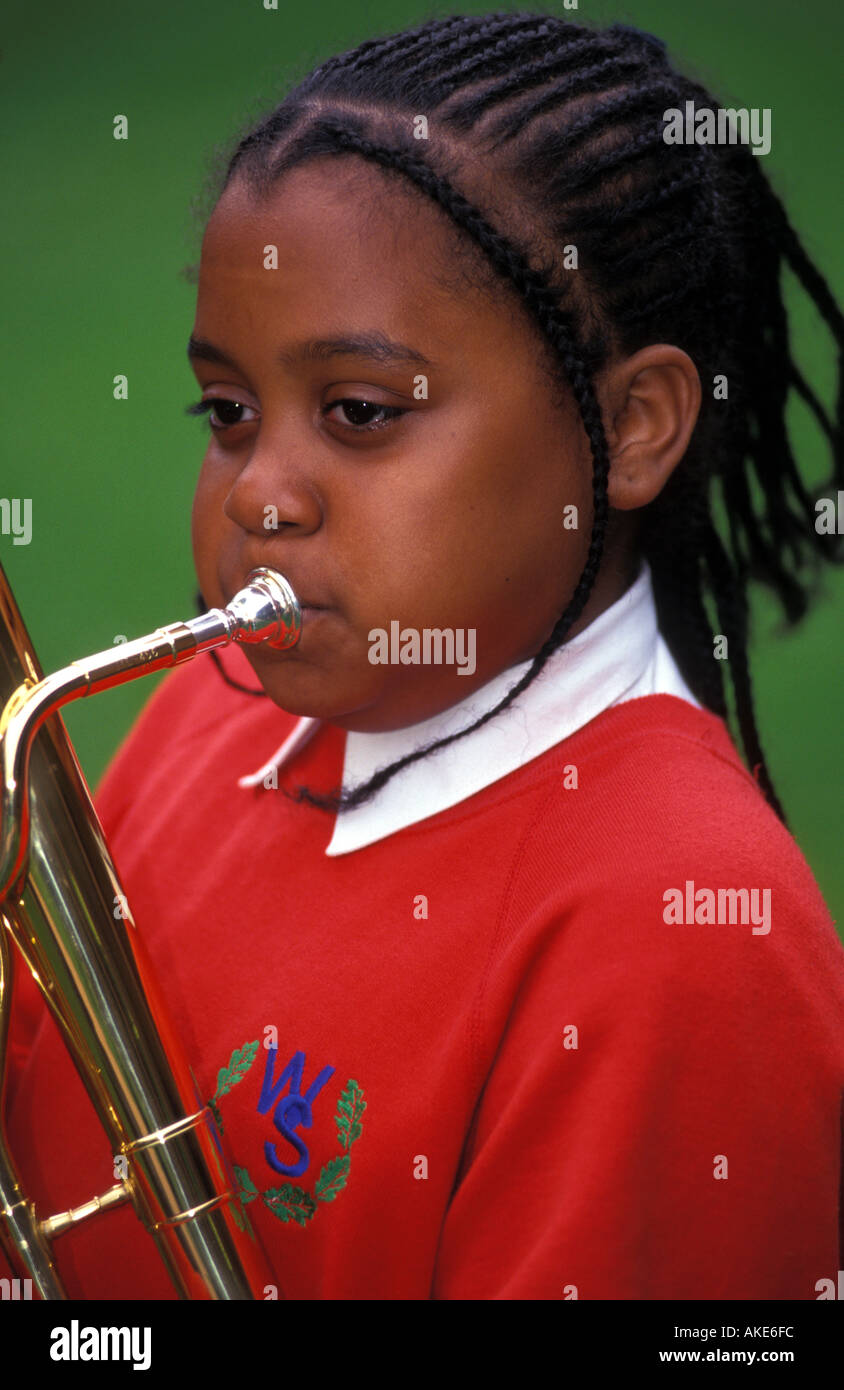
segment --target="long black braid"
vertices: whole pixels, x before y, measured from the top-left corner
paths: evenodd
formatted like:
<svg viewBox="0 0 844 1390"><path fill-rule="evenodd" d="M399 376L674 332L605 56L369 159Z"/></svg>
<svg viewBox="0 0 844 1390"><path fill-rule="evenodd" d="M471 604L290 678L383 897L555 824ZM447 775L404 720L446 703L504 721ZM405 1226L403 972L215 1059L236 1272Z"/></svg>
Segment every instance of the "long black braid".
<svg viewBox="0 0 844 1390"><path fill-rule="evenodd" d="M729 716L708 601L727 644L737 718L746 757L772 807L784 821L759 744L747 652L749 578L764 583L776 594L790 624L804 616L812 592L802 576L806 563L840 559L835 539L817 532L814 499L801 479L785 420L791 390L804 400L831 450L833 478L814 495L844 486L844 318L822 275L809 259L748 145L666 144L664 117L667 108L719 109L709 92L672 68L661 40L621 24L599 31L540 12L442 18L362 45L321 65L237 143L214 201L237 175L261 197L291 168L318 157L357 155L414 187L444 210L528 311L548 348L555 381L574 395L593 456L592 529L584 569L568 604L522 678L478 721L383 768L361 786L322 797L302 787L289 794L324 809L341 810L365 803L401 769L480 727L508 706L534 680L585 608L600 566L608 517L608 445L592 379L613 353L629 354L654 341L681 346L697 365L704 389L701 412L686 455L656 499L642 511L641 548L651 567L659 625L686 682L699 701L724 719ZM792 357L780 275L787 264L815 304L837 343L839 384L831 417ZM509 188L531 236L505 234L466 193L478 169L495 173L496 189ZM710 495L717 479L730 544L716 530ZM422 152L412 133L412 116L422 112L433 133ZM577 246L578 275L561 271L563 247ZM717 377L727 383L725 399L707 391Z"/></svg>

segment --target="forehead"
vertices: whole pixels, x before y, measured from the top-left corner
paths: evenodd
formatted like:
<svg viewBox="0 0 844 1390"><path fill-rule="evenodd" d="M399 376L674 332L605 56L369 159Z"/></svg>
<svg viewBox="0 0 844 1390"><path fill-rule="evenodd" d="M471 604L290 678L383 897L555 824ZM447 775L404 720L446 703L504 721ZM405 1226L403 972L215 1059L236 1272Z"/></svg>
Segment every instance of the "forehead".
<svg viewBox="0 0 844 1390"><path fill-rule="evenodd" d="M243 315L267 312L287 318L303 316L400 320L406 334L412 325L430 338L452 339L458 328L462 337L499 331L518 317L518 300L443 211L403 180L355 158L318 159L292 169L261 199L236 178L217 203L203 239L198 301L200 317L239 304ZM476 268L480 262L483 273L476 283Z"/></svg>
<svg viewBox="0 0 844 1390"><path fill-rule="evenodd" d="M371 223L373 234L399 231L406 218L409 203L413 200L412 190L398 180L389 179L376 167L358 158L324 158L311 160L295 167L280 178L262 195L243 179L236 176L220 197L208 225L205 240L233 242L261 228L271 227L282 236L293 237L300 231L311 231L316 220L329 235L344 230L351 236Z"/></svg>

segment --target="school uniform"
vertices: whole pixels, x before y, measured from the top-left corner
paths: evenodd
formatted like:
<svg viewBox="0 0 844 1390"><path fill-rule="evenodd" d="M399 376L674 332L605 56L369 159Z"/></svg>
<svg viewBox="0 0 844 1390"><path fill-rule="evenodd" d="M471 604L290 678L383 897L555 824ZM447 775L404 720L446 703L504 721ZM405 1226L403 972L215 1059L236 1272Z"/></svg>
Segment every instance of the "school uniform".
<svg viewBox="0 0 844 1390"><path fill-rule="evenodd" d="M109 768L95 800L124 886L203 1094L220 1115L245 1207L288 1299L813 1299L841 1265L838 1227L844 1051L844 952L809 866L742 764L723 722L693 700L657 627L650 572L646 564L627 593L559 651L513 705L478 731L400 772L368 805L334 816L292 801L281 788L353 786L405 753L469 723L498 702L527 666L513 668L435 719L387 734L357 734L303 720L226 686L204 657L167 675ZM31 993L18 992L9 1135L36 1198L55 1211L113 1183L113 1158L51 1021ZM151 1241L129 1208L119 1208L64 1237L56 1253L72 1297L175 1297ZM227 649L220 658L239 681L257 684L242 651Z"/></svg>

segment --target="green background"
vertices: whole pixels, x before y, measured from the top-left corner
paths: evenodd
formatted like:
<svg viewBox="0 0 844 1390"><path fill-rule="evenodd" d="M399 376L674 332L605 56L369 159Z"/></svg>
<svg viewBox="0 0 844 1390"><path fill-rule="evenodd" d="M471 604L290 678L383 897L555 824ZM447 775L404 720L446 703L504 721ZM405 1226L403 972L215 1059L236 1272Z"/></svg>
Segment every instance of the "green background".
<svg viewBox="0 0 844 1390"><path fill-rule="evenodd" d="M0 535L0 556L46 670L193 613L194 577L189 535L190 503L204 444L203 422L186 418L182 408L199 394L184 357L196 292L180 271L198 257L199 236L191 210L214 153L319 60L368 38L438 14L528 7L468 3L434 7L412 2L288 4L267 11L260 0L135 0L131 3L32 4L32 0L12 0L0 34L5 219L1 232L4 287L2 469L0 496L33 498L33 540L27 547ZM797 4L764 0L713 0L695 5L666 0L592 4L584 0L571 19L624 20L663 36L676 63L705 82L723 103L772 108L772 150L764 162L799 235L843 302L840 70L844 14L837 0ZM758 718L769 765L791 825L837 921L842 920L840 641L844 571L827 577L824 596L800 629L783 636L770 604L755 601L756 631L752 650ZM67 722L83 767L92 786L160 677L152 677L68 709ZM834 354L827 333L799 295L793 295L801 361L828 404L832 403ZM796 411L811 480L821 482L828 468L818 438ZM118 112L129 117L129 141L114 141L111 122ZM114 401L112 378L128 374L129 400Z"/></svg>

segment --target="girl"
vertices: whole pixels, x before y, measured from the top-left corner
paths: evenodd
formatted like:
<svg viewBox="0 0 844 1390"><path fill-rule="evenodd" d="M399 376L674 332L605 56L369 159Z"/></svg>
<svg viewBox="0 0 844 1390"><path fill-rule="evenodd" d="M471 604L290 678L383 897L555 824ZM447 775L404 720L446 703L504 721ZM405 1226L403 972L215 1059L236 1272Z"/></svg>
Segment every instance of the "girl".
<svg viewBox="0 0 844 1390"><path fill-rule="evenodd" d="M231 650L171 673L157 690L99 788L98 809L173 1016L233 1155L243 1208L266 1247L284 1297L302 1299L813 1299L837 1273L844 951L775 795L756 730L747 657L747 580L766 583L795 622L809 605L808 563L833 557L785 427L788 392L798 391L822 429L842 488L842 397L831 417L792 359L779 272L793 270L842 349L844 322L823 278L804 252L749 143L677 142L670 112L717 113L717 99L673 69L660 40L618 24L600 31L539 13L439 19L331 59L310 75L232 150L205 233L190 354L211 431L192 514L201 608L226 603L257 564L284 572L305 607L303 637L292 651ZM33 1196L56 1209L87 1197L95 1171L108 1187L114 1163L50 1021L32 999L20 1007L19 1046L34 1032L9 1117L14 1151L41 1167ZM70 1293L87 1298L173 1297L150 1240L123 1207L66 1237L60 1253ZM747 771L728 733L726 675L731 685ZM712 521L719 494L728 518L723 537Z"/></svg>

